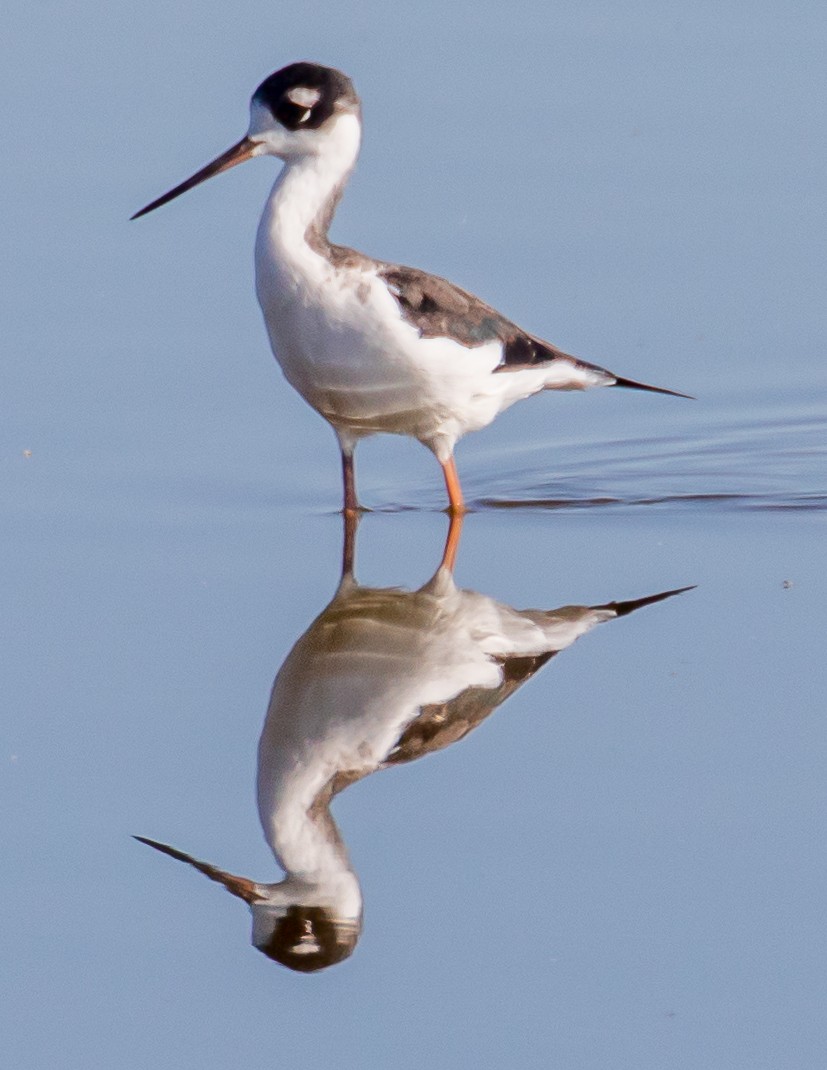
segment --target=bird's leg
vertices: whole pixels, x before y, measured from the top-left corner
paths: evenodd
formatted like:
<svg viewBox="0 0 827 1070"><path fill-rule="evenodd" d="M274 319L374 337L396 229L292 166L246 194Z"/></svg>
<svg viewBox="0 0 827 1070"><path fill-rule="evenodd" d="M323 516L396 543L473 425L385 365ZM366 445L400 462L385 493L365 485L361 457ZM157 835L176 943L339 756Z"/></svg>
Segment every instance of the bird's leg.
<svg viewBox="0 0 827 1070"><path fill-rule="evenodd" d="M465 506L453 455L445 462L440 461L449 498L449 507L448 511L452 517L459 517L465 513Z"/></svg>
<svg viewBox="0 0 827 1070"><path fill-rule="evenodd" d="M463 523L463 514L451 512L448 532L440 566L440 568L445 568L452 573L454 569L460 541Z"/></svg>
<svg viewBox="0 0 827 1070"><path fill-rule="evenodd" d="M357 529L361 518L359 512L344 510L344 534L342 558L342 578L353 576L355 562L355 546Z"/></svg>
<svg viewBox="0 0 827 1070"><path fill-rule="evenodd" d="M359 510L359 506L356 494L353 451L342 449L341 453L344 494L344 512L346 516L350 515L355 516Z"/></svg>

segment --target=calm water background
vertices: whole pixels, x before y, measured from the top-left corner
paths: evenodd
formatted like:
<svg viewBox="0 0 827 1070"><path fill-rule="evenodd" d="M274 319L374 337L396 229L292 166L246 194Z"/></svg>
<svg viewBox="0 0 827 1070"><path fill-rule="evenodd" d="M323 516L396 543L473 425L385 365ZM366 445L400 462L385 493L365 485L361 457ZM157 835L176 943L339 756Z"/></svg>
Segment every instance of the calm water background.
<svg viewBox="0 0 827 1070"><path fill-rule="evenodd" d="M826 1064L824 517L826 488L824 63L827 17L822 4L546 4L284 8L241 0L241 4L11 5L5 10L2 78L4 238L0 261L4 362L0 465L2 584L0 1061L9 1067L470 1066L811 1068ZM282 382L270 356L252 292L252 237L274 164L252 163L134 225L126 217L242 135L249 93L272 69L305 56L347 69L365 99L366 148L333 234L370 252L448 274L551 341L627 375L698 395L697 403L614 391L530 400L460 446L458 461L471 504L456 575L460 584L519 607L601 602L697 583L697 590L602 627L556 659L462 745L353 787L334 806L364 887L366 931L353 959L321 976L293 976L252 950L244 906L183 868L133 843L130 833L150 835L260 880L278 878L253 811L255 750L272 680L288 650L335 590L341 537L334 437ZM359 484L370 514L359 530L359 579L368 584L419 585L437 566L446 526L436 465L416 444L383 438L359 450Z"/></svg>

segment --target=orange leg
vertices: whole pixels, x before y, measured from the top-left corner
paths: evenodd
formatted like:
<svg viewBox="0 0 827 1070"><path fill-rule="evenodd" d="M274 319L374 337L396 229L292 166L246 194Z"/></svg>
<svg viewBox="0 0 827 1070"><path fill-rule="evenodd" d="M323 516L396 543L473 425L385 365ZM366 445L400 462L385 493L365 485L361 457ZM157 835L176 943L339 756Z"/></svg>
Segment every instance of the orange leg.
<svg viewBox="0 0 827 1070"><path fill-rule="evenodd" d="M463 525L463 513L451 513L450 517L450 522L442 559L439 566L446 568L452 573L454 569Z"/></svg>
<svg viewBox="0 0 827 1070"><path fill-rule="evenodd" d="M442 468L449 499L449 505L448 512L454 517L462 516L465 512L463 496L453 456L445 463L440 462Z"/></svg>

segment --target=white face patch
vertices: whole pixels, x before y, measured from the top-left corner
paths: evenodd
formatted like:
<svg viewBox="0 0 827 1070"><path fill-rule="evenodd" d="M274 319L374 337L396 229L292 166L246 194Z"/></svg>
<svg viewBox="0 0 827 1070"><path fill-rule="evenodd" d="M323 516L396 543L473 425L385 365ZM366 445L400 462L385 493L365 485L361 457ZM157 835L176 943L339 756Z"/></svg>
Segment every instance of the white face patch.
<svg viewBox="0 0 827 1070"><path fill-rule="evenodd" d="M301 942L295 945L291 949L292 953L299 955L312 954L317 954L320 950L320 945L312 935L307 934L302 936Z"/></svg>
<svg viewBox="0 0 827 1070"><path fill-rule="evenodd" d="M286 95L289 100L296 105L310 109L316 105L321 97L321 92L319 89L302 86L297 86L287 91Z"/></svg>

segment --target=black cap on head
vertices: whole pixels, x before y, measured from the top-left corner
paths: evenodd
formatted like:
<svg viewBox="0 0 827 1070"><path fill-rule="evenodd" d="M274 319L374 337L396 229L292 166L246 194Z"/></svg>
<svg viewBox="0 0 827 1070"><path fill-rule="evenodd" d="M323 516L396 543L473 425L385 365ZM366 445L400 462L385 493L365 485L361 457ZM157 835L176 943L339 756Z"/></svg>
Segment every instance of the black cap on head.
<svg viewBox="0 0 827 1070"><path fill-rule="evenodd" d="M299 62L290 65L272 74L260 84L253 95L253 101L267 107L275 119L288 129L317 128L330 118L337 106L358 109L359 99L349 78L338 70L308 62Z"/></svg>
<svg viewBox="0 0 827 1070"><path fill-rule="evenodd" d="M339 921L322 907L293 905L276 922L271 935L266 943L256 945L259 950L270 958L294 970L301 972L314 972L338 963L351 955L359 939L359 927L350 921L346 922Z"/></svg>

